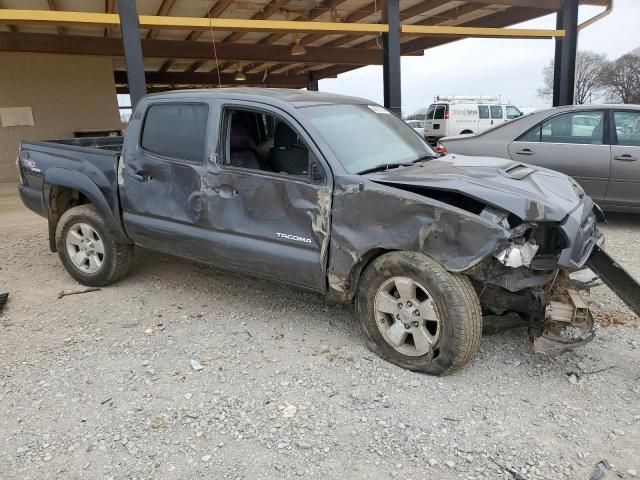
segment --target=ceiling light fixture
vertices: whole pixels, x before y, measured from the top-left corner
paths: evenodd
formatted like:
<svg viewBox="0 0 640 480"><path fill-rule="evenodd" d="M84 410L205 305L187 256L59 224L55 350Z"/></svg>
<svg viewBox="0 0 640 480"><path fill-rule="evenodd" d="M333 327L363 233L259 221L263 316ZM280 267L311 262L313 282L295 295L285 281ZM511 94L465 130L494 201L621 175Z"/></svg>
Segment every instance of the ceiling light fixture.
<svg viewBox="0 0 640 480"><path fill-rule="evenodd" d="M245 82L248 80L243 72L241 67L239 67L234 77L234 81L239 82Z"/></svg>
<svg viewBox="0 0 640 480"><path fill-rule="evenodd" d="M290 55L295 56L299 56L304 55L307 53L305 48L300 42L300 38L296 35L294 35L294 44L291 49Z"/></svg>

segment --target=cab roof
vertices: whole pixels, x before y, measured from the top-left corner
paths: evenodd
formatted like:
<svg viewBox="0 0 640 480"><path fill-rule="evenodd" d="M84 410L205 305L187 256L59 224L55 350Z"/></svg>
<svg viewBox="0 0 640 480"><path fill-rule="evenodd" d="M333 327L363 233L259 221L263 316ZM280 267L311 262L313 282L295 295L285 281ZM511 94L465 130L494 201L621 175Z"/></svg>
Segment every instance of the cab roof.
<svg viewBox="0 0 640 480"><path fill-rule="evenodd" d="M147 95L145 98L178 100L177 99L191 100L196 99L213 99L258 100L270 99L270 103L283 103L299 107L316 105L359 104L375 104L375 102L360 98L323 92L307 91L294 89L274 88L241 87L237 88L220 88L177 90Z"/></svg>

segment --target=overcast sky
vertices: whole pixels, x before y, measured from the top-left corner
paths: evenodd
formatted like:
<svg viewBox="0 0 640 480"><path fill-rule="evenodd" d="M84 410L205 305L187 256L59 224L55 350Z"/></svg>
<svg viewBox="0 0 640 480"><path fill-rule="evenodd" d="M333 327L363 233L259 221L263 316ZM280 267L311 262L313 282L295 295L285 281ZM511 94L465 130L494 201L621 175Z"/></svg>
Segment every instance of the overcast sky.
<svg viewBox="0 0 640 480"><path fill-rule="evenodd" d="M542 68L554 55L554 40L474 39L466 39L425 51L424 57L402 57L402 105L404 114L409 114L421 108L428 106L436 95L502 95L503 100L511 102L521 107L543 107L546 103L537 96L537 89L542 85ZM610 15L580 32L578 46L579 50L589 50L606 54L611 60L640 46L640 0L614 0L614 10ZM368 98L379 103L383 103L382 82L382 66L369 66L340 75L337 79L320 80L319 90ZM518 25L518 27L555 29L555 14ZM580 22L602 11L602 7L581 6L580 11Z"/></svg>

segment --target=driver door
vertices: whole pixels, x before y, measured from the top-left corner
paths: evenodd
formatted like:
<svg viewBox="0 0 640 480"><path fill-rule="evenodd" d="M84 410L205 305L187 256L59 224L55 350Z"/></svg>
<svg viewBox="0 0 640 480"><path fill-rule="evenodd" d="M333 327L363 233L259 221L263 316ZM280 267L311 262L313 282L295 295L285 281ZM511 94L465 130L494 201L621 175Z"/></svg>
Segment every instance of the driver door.
<svg viewBox="0 0 640 480"><path fill-rule="evenodd" d="M248 102L221 105L220 135L215 169L207 174L207 222L218 237L217 254L224 257L226 264L236 269L322 291L326 290L326 261L331 204L332 187L328 169L310 139L292 117L271 107Z"/></svg>

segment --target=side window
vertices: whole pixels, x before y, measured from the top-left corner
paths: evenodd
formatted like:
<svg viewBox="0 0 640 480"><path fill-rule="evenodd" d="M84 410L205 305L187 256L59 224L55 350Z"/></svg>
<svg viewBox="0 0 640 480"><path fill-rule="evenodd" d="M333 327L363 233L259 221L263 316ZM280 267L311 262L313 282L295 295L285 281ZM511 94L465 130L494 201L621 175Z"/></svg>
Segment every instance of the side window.
<svg viewBox="0 0 640 480"><path fill-rule="evenodd" d="M502 106L498 105L492 105L490 106L491 118L494 119L502 119L503 117L503 111Z"/></svg>
<svg viewBox="0 0 640 480"><path fill-rule="evenodd" d="M434 115L435 109L435 104L434 106L433 104L429 106L427 111L425 117L427 120L432 120Z"/></svg>
<svg viewBox="0 0 640 480"><path fill-rule="evenodd" d="M585 111L587 112L577 112L558 115L543 122L541 126L541 142L552 143L589 144L603 144L604 121L604 112L601 111L597 112Z"/></svg>
<svg viewBox="0 0 640 480"><path fill-rule="evenodd" d="M522 112L517 108L516 107L511 105L507 105L506 108L506 113L507 119L513 119L518 118L522 116Z"/></svg>
<svg viewBox="0 0 640 480"><path fill-rule="evenodd" d="M308 176L310 151L294 129L287 122L269 113L250 110L232 109L226 109L224 115L226 128L223 164L244 169L258 170L294 176Z"/></svg>
<svg viewBox="0 0 640 480"><path fill-rule="evenodd" d="M620 111L614 113L614 120L618 143L619 145L628 146L640 146L640 112Z"/></svg>
<svg viewBox="0 0 640 480"><path fill-rule="evenodd" d="M479 118L482 119L488 119L490 118L489 111L489 107L486 105L479 105L478 108L479 114Z"/></svg>
<svg viewBox="0 0 640 480"><path fill-rule="evenodd" d="M516 139L516 141L529 142L540 142L541 136L541 125L539 124L534 127L520 137Z"/></svg>
<svg viewBox="0 0 640 480"><path fill-rule="evenodd" d="M204 161L208 110L208 106L203 104L157 104L149 107L146 113L140 142L142 148L154 154L164 157L201 163Z"/></svg>
<svg viewBox="0 0 640 480"><path fill-rule="evenodd" d="M434 115L434 119L438 120L445 119L445 117L446 105L437 105L435 111Z"/></svg>

